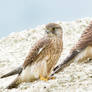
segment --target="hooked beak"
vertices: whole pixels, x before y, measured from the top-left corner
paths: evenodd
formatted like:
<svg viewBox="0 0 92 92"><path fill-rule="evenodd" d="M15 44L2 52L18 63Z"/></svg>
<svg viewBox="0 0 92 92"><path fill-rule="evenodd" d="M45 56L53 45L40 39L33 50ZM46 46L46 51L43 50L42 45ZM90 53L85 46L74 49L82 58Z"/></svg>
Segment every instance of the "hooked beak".
<svg viewBox="0 0 92 92"><path fill-rule="evenodd" d="M50 33L49 29L48 31L46 27L43 28L48 35Z"/></svg>
<svg viewBox="0 0 92 92"><path fill-rule="evenodd" d="M45 30L48 35L50 32L49 30Z"/></svg>
<svg viewBox="0 0 92 92"><path fill-rule="evenodd" d="M42 29L45 30L46 33L49 34L51 32L45 27Z"/></svg>

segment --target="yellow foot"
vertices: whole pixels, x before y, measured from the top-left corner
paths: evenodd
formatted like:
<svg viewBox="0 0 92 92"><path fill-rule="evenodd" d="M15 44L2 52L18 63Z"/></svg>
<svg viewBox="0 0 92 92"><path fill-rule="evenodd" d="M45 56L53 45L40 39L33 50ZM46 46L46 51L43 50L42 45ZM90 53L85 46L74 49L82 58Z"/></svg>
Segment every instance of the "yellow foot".
<svg viewBox="0 0 92 92"><path fill-rule="evenodd" d="M44 77L40 75L40 80L48 81L49 79Z"/></svg>
<svg viewBox="0 0 92 92"><path fill-rule="evenodd" d="M46 78L40 75L40 80L42 80L47 81L51 79L55 79L55 77L46 77Z"/></svg>
<svg viewBox="0 0 92 92"><path fill-rule="evenodd" d="M57 78L55 77L51 77L48 79L53 79L53 80Z"/></svg>

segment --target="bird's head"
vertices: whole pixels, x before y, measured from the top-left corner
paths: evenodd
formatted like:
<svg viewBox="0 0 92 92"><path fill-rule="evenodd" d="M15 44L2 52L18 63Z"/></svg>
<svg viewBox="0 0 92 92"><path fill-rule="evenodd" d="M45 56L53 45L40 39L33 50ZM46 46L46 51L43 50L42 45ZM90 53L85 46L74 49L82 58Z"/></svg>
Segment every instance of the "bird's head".
<svg viewBox="0 0 92 92"><path fill-rule="evenodd" d="M47 35L53 35L58 36L62 36L62 29L60 25L55 23L50 23L46 25L45 28Z"/></svg>

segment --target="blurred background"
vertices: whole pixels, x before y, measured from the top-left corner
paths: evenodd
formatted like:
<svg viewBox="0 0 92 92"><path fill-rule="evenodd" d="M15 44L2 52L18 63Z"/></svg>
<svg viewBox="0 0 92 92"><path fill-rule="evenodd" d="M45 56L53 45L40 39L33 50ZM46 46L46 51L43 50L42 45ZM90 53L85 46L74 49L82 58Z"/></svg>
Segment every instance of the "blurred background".
<svg viewBox="0 0 92 92"><path fill-rule="evenodd" d="M24 29L33 28L39 25L49 23L47 22L64 21L70 21L75 20L81 18L87 17L91 17L92 15L92 0L0 0L0 38L4 36L6 36L10 33L12 32L16 32L24 30Z"/></svg>

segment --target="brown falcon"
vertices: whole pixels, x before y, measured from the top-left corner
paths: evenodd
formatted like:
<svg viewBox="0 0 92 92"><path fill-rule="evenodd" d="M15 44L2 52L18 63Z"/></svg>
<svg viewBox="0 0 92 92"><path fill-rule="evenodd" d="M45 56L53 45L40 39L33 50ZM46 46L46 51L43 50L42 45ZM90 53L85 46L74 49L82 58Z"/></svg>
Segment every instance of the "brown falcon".
<svg viewBox="0 0 92 92"><path fill-rule="evenodd" d="M62 70L67 66L69 66L73 61L77 62L75 61L80 62L81 62L87 59L88 58L92 59L92 20L91 22L87 28L85 30L78 41L70 51L69 55L66 57L62 63L58 65L53 69L53 74L52 72L51 76L55 74L56 73L57 73Z"/></svg>
<svg viewBox="0 0 92 92"><path fill-rule="evenodd" d="M18 74L17 78L7 87L9 89L17 87L21 82L26 82L33 81L38 79L45 80L51 79L51 77L49 76L53 67L54 67L58 60L61 54L63 45L62 38L62 29L60 25L55 23L50 23L45 26L46 36L39 40L31 49L22 66L21 66L5 75L1 76L1 78L7 77L11 75Z"/></svg>

